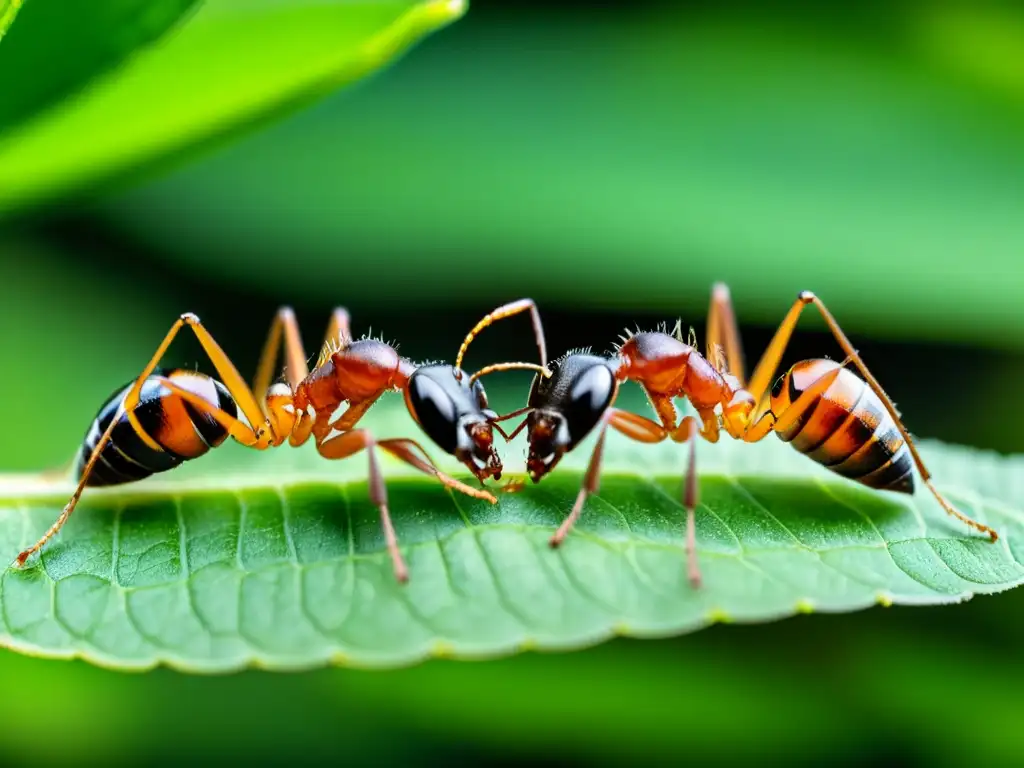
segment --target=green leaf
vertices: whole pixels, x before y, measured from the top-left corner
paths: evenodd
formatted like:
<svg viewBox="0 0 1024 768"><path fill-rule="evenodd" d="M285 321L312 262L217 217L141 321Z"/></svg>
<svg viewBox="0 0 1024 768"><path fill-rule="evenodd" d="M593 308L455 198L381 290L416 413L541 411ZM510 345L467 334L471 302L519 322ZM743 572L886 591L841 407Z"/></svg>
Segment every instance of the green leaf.
<svg viewBox="0 0 1024 768"><path fill-rule="evenodd" d="M352 2L301 0L208 0L176 33L140 52L108 75L97 79L72 99L0 136L0 212L22 208L132 171L262 122L308 102L381 67L426 34L458 17L466 8L462 0Z"/></svg>
<svg viewBox="0 0 1024 768"><path fill-rule="evenodd" d="M22 119L70 94L99 74L113 67L138 48L159 38L194 4L196 0L52 0L31 0L20 18L18 26L0 50L0 131L6 130ZM0 20L0 37L4 25Z"/></svg>
<svg viewBox="0 0 1024 768"><path fill-rule="evenodd" d="M877 604L938 604L1005 589L1024 581L1024 460L925 442L922 451L940 486L965 512L996 527L1003 536L995 545L966 531L922 491L912 498L871 491L837 478L780 442L700 444L702 503L697 516L699 551L706 585L695 592L685 578L678 472L686 449L673 445L643 446L613 438L600 496L588 504L579 528L557 552L546 541L572 504L592 440L586 441L551 478L518 494L502 495L499 506L451 494L386 460L390 505L412 578L408 585L396 584L364 482L365 456L335 463L320 460L310 448L254 453L234 445L163 477L121 489L88 492L73 520L33 566L4 572L0 588L0 642L27 653L58 657L80 656L105 665L140 669L161 663L192 671L215 672L250 666L291 669L322 665L393 666L433 656L478 657L502 655L526 648L569 649L589 645L617 634L646 637L690 632L717 621L760 622L808 611L851 611ZM7 477L0 485L0 551L13 555L50 525L69 491L28 477ZM371 414L371 427L380 434L409 434L412 426L397 397ZM505 453L514 473L521 445L514 443Z"/></svg>
<svg viewBox="0 0 1024 768"><path fill-rule="evenodd" d="M2 40L5 34L15 19L22 4L22 0L0 0L0 40Z"/></svg>

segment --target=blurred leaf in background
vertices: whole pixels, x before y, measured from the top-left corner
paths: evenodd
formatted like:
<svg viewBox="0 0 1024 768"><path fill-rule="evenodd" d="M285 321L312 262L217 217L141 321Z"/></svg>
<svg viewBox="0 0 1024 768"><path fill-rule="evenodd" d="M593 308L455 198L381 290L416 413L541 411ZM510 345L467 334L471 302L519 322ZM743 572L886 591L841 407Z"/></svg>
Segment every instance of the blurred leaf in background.
<svg viewBox="0 0 1024 768"><path fill-rule="evenodd" d="M129 174L138 174L143 167L280 115L365 75L397 55L423 35L458 17L465 9L461 0L396 0L376 3L306 0L207 0L173 33L143 50L138 47L158 36L191 2L132 3L125 0L102 0L97 3L75 3L70 14L63 1L34 14L31 3L0 52L0 67L11 95L0 109L0 213L16 210ZM26 121L26 116L53 97L83 86L91 73L113 63L131 50L134 56L55 108ZM24 73L38 68L42 74L23 85ZM68 44L65 39L78 31L85 42Z"/></svg>
<svg viewBox="0 0 1024 768"><path fill-rule="evenodd" d="M21 6L22 0L0 0L0 39L2 39L10 25L12 24Z"/></svg>
<svg viewBox="0 0 1024 768"><path fill-rule="evenodd" d="M91 80L117 65L138 49L160 38L196 4L196 0L103 0L85 3L75 0L29 0L15 30L0 51L0 134L32 114L67 97Z"/></svg>
<svg viewBox="0 0 1024 768"><path fill-rule="evenodd" d="M573 13L538 6L476 14L418 55L417 63L343 100L333 100L180 171L104 204L98 213L158 258L271 292L278 276L244 266L286 252L292 267L320 277L302 291L324 302L335 299L339 286L356 280L364 298L404 300L425 306L491 303L527 292L548 305L680 313L695 321L713 279L730 282L747 322L777 323L793 294L808 287L826 298L847 328L882 338L949 340L1021 349L1024 345L1023 269L1024 92L992 62L993 51L1024 48L1020 11L983 4L883 3L774 6L733 3L721 6L646 5L633 11ZM391 281L373 279L381 263L391 266Z"/></svg>

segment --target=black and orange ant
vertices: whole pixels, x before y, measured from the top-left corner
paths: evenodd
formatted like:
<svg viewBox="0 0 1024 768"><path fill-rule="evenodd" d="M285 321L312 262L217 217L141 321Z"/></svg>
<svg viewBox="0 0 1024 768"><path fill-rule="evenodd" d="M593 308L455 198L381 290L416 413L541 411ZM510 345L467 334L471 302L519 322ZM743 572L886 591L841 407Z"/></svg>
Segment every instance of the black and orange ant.
<svg viewBox="0 0 1024 768"><path fill-rule="evenodd" d="M691 443L682 499L687 512L686 551L690 581L696 586L701 582L695 551L695 508L698 502L695 451L696 435L717 443L722 429L733 439L756 443L772 432L830 470L869 487L910 494L914 489L912 466L946 512L996 541L997 532L957 511L932 484L929 474L893 403L862 360L822 301L809 291L801 292L776 332L748 383L745 379L743 356L730 294L725 284L713 287L704 356L696 349L694 340L684 344L677 324L675 333L647 332L632 334L607 358L584 352L570 353L550 363L550 378L535 377L526 407L500 417L503 421L528 412L527 418L510 434L510 439L527 426L529 447L527 470L534 483L551 471L557 463L599 424L601 429L573 509L550 540L552 548L561 544L581 513L588 495L597 492L606 432L609 426L638 442L655 443L666 439ZM847 357L843 363L825 359L797 362L768 389L804 307L814 304ZM632 380L642 385L661 423L613 407L621 381ZM698 415L679 419L673 398L686 397ZM863 378L845 367L852 362Z"/></svg>
<svg viewBox="0 0 1024 768"><path fill-rule="evenodd" d="M502 462L493 444L493 429L503 435L479 378L496 371L526 368L547 376L545 340L539 314L533 300L523 299L499 307L483 318L465 337L454 364L414 364L381 339L351 337L347 310L335 308L320 356L310 372L293 310L279 309L262 352L253 387L248 386L232 362L194 314L180 315L138 378L113 394L102 406L84 440L74 469L79 484L55 523L36 544L19 554L16 563L20 566L51 539L67 521L86 487L128 483L175 467L223 443L228 434L243 445L262 450L285 443L299 447L312 436L320 456L341 460L367 449L369 460L369 496L380 512L382 527L396 577L401 583L409 578L389 515L387 495L374 448L380 448L453 489L496 504L496 497L485 490L472 488L440 471L417 441L405 438L377 440L369 430L355 425L386 391L402 391L411 417L438 446L461 461L482 483L488 478L501 479ZM492 364L469 376L460 366L473 337L493 322L524 312L530 312L540 355L540 365L515 362ZM219 380L192 370L161 370L156 367L181 328L191 328L216 370ZM286 381L270 384L283 345ZM343 403L348 407L337 418L333 416Z"/></svg>

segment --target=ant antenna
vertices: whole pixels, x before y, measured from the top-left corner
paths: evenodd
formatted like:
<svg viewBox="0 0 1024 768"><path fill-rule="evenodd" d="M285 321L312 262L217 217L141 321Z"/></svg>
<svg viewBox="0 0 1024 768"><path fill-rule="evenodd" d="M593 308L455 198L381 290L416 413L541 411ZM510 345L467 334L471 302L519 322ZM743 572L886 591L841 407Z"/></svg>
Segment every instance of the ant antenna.
<svg viewBox="0 0 1024 768"><path fill-rule="evenodd" d="M486 375L494 372L510 370L532 370L542 375L546 378L550 378L552 374L550 370L544 366L522 362L507 362L489 365L479 370L470 377L468 384L471 385L478 379Z"/></svg>
<svg viewBox="0 0 1024 768"><path fill-rule="evenodd" d="M478 322L467 334L457 354L454 366L456 371L460 371L463 358L471 342L481 331L496 321L527 311L530 313L540 357L541 366L547 366L547 354L545 338L541 321L535 302L531 299L521 299L499 307L494 310ZM484 374L482 370L474 378Z"/></svg>

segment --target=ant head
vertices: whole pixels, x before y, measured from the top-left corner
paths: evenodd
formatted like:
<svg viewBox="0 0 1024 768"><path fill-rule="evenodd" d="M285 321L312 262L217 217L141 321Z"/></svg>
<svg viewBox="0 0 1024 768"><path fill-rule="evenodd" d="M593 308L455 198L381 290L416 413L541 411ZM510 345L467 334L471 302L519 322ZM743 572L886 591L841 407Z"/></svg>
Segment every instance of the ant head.
<svg viewBox="0 0 1024 768"><path fill-rule="evenodd" d="M537 482L554 468L561 458L570 448L573 443L565 417L556 411L544 409L531 411L526 422L528 434L529 450L527 458L527 471L533 482Z"/></svg>
<svg viewBox="0 0 1024 768"><path fill-rule="evenodd" d="M532 409L526 421L529 446L526 469L536 483L555 466L564 454L585 438L600 421L616 396L618 385L614 374L605 359L588 353L574 353L551 363L551 378L535 377L527 405Z"/></svg>
<svg viewBox="0 0 1024 768"><path fill-rule="evenodd" d="M462 370L446 364L432 364L418 367L409 379L405 392L406 403L410 413L424 431L438 446L461 461L482 481L490 477L500 479L503 467L493 443L493 432L496 413L489 409L486 394L481 382Z"/></svg>

